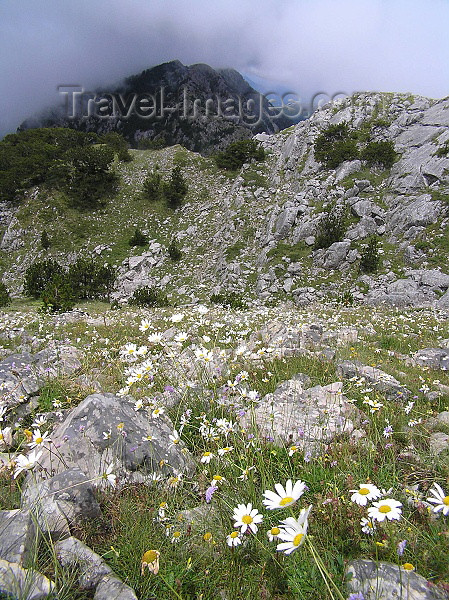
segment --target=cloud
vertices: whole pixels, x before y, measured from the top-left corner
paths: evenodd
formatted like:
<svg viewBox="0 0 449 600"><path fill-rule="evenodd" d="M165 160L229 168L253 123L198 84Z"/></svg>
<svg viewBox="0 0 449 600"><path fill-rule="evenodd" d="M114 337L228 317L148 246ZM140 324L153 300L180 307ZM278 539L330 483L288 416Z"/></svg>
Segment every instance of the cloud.
<svg viewBox="0 0 449 600"><path fill-rule="evenodd" d="M449 43L446 28L449 21L449 3L445 0L429 0L424 4L415 0L219 0L189 0L79 0L70 3L57 0L3 0L0 4L0 134L15 129L20 121L41 108L59 101L57 85L80 84L86 89L108 85L151 66L177 58L185 64L205 62L215 67L229 66L289 87L305 100L317 92L329 94L367 90L408 92L436 97L449 95Z"/></svg>

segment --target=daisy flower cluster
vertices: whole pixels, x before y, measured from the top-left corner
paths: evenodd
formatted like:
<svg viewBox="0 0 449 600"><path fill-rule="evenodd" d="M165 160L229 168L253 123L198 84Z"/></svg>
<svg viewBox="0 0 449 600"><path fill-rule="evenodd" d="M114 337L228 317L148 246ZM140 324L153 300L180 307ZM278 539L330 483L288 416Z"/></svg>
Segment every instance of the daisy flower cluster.
<svg viewBox="0 0 449 600"><path fill-rule="evenodd" d="M282 520L278 525L270 528L267 532L269 542L280 540L276 548L277 552L282 552L288 555L295 551L304 543L308 527L308 519L312 506L301 510L297 518L292 516ZM233 511L234 530L227 535L226 542L231 548L243 544L245 533L257 534L258 529L264 518L257 508L253 507L252 503L245 504L239 504ZM307 488L306 484L298 479L294 485L290 478L283 487L279 482L274 485L276 492L266 489L262 502L266 509L271 510L282 509L292 506L302 495Z"/></svg>
<svg viewBox="0 0 449 600"><path fill-rule="evenodd" d="M363 507L367 506L369 502L373 502L368 509L368 518L363 518L361 521L362 532L372 536L376 528L376 523L380 523L385 521L400 520L402 513L402 503L392 498L383 498L390 494L392 490L381 490L373 484L367 483L360 484L358 489L350 490L352 492L351 501Z"/></svg>

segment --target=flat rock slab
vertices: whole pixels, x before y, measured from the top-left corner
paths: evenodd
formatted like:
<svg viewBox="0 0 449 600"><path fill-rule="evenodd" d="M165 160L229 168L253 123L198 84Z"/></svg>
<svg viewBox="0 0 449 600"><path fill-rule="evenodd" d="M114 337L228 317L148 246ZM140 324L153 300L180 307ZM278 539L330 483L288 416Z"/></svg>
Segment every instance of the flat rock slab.
<svg viewBox="0 0 449 600"><path fill-rule="evenodd" d="M338 382L325 386L318 386L304 390L304 381L308 380L307 376L302 376L284 382L271 394L266 395L253 411L246 413L242 418L242 425L246 428L256 425L260 435L278 444L295 445L307 452L314 452L318 450L321 442L329 442L338 435L345 433L350 434L354 428L354 421L359 418L360 413L354 406L347 402L342 393L342 383Z"/></svg>
<svg viewBox="0 0 449 600"><path fill-rule="evenodd" d="M337 374L348 379L356 377L360 379L363 378L367 384L371 385L378 390L386 394L389 399L396 399L407 398L411 392L404 387L392 376L377 368L362 364L358 361L344 361L337 365Z"/></svg>
<svg viewBox="0 0 449 600"><path fill-rule="evenodd" d="M40 482L36 482L35 478L29 478L22 494L22 505L32 511L41 531L48 532L56 540L71 534L69 526L79 518L92 520L101 517L101 509L95 497L92 482L78 469L73 468Z"/></svg>
<svg viewBox="0 0 449 600"><path fill-rule="evenodd" d="M40 461L41 475L45 472L46 477L61 473L69 468L78 468L96 485L103 483L102 476L110 462L114 461L114 471L118 476L118 482L144 482L155 472L170 474L190 474L193 470L193 462L188 452L182 443L172 445L169 437L173 432L173 425L165 414L153 419L144 411L135 411L133 404L126 399L110 394L97 393L89 396L79 405L72 410L64 421L53 430L52 437L53 443L50 449L45 449ZM111 430L110 438L103 434Z"/></svg>
<svg viewBox="0 0 449 600"><path fill-rule="evenodd" d="M15 510L0 510L0 558L13 563L23 564L26 559L30 549L34 547L36 533L36 528L30 511L17 509Z"/></svg>
<svg viewBox="0 0 449 600"><path fill-rule="evenodd" d="M414 572L409 572L394 564L382 562L378 563L368 560L356 560L349 563L346 572L353 577L348 584L349 591L354 593L361 592L365 600L449 600L449 594L439 589L423 577Z"/></svg>
<svg viewBox="0 0 449 600"><path fill-rule="evenodd" d="M10 594L13 600L17 598L21 600L47 600L54 587L54 583L44 576L30 569L24 569L19 564L0 559L0 591L6 594Z"/></svg>
<svg viewBox="0 0 449 600"><path fill-rule="evenodd" d="M419 351L413 356L413 359L416 364L429 367L435 369L449 370L449 350L440 348L427 348Z"/></svg>
<svg viewBox="0 0 449 600"><path fill-rule="evenodd" d="M10 355L0 362L0 389L2 393L2 403L9 408L22 403L30 396L36 394L49 378L72 373L81 367L82 352L75 347L53 343L45 349L35 354L31 354L27 352Z"/></svg>

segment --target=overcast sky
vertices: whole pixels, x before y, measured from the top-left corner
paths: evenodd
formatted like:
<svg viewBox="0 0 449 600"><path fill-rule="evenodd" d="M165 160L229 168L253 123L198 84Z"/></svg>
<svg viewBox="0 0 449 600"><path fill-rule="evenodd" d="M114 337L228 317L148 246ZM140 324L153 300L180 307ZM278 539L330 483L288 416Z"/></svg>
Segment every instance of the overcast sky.
<svg viewBox="0 0 449 600"><path fill-rule="evenodd" d="M277 0L0 0L0 136L15 129L23 119L46 106L60 101L57 85L80 84L85 90L99 86L104 88L126 76L166 61L178 59L185 64L204 62L216 67L233 67L249 76L263 77L274 84L283 84L307 101L314 93L323 92L329 95L365 90L410 92L437 98L449 95L449 0Z"/></svg>

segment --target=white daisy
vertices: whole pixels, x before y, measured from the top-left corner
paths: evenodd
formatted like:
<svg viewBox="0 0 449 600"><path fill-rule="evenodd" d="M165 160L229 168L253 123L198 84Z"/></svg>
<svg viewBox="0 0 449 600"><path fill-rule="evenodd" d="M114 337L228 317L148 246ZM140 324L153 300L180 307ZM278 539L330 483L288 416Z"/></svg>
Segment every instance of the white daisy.
<svg viewBox="0 0 449 600"><path fill-rule="evenodd" d="M368 510L368 516L374 521L383 522L386 518L389 520L400 520L402 512L401 508L402 504L394 499L384 499L374 503Z"/></svg>
<svg viewBox="0 0 449 600"><path fill-rule="evenodd" d="M31 442L29 443L29 447L32 449L38 447L44 447L44 446L52 443L51 439L48 437L50 433L46 432L42 435L40 431L41 430L37 429L33 432L33 437Z"/></svg>
<svg viewBox="0 0 449 600"><path fill-rule="evenodd" d="M242 540L240 535L238 531L234 531L228 535L226 539L227 545L231 547L235 547L241 544Z"/></svg>
<svg viewBox="0 0 449 600"><path fill-rule="evenodd" d="M274 487L278 493L268 490L264 491L264 500L262 501L265 507L271 510L285 507L294 504L304 492L306 488L306 484L299 479L293 486L291 478L286 483L284 488L280 483L276 483Z"/></svg>
<svg viewBox="0 0 449 600"><path fill-rule="evenodd" d="M207 451L205 452L204 452L200 460L200 462L205 464L209 464L211 460L215 455L211 452Z"/></svg>
<svg viewBox="0 0 449 600"><path fill-rule="evenodd" d="M290 517L282 521L283 527L278 535L279 539L283 540L283 542L277 545L277 551L281 551L286 554L290 554L293 552L304 543L308 525L308 517L312 507L311 505L306 509L302 509L298 519Z"/></svg>
<svg viewBox="0 0 449 600"><path fill-rule="evenodd" d="M14 461L16 465L16 468L14 474L14 479L17 478L20 473L25 470L29 470L33 468L39 459L42 454L42 450L36 453L36 450L33 450L28 456L20 455L16 457Z"/></svg>
<svg viewBox="0 0 449 600"><path fill-rule="evenodd" d="M351 501L361 506L367 506L368 501L375 500L381 497L381 492L375 485L371 484L360 484L358 490L350 490L350 492L354 492L351 497Z"/></svg>
<svg viewBox="0 0 449 600"><path fill-rule="evenodd" d="M257 523L262 523L263 517L255 507L253 510L251 502L246 505L240 503L234 510L233 515L234 521L235 519L234 527L239 527L242 534L244 534L249 528L254 535L258 531Z"/></svg>
<svg viewBox="0 0 449 600"><path fill-rule="evenodd" d="M435 513L442 512L444 516L449 516L449 495L445 495L445 493L441 487L436 483L434 483L432 488L428 492L433 495L426 500L435 505L431 510Z"/></svg>
<svg viewBox="0 0 449 600"><path fill-rule="evenodd" d="M368 535L374 535L374 534L375 528L376 530L375 524L371 519L363 518L362 518L360 522L362 532Z"/></svg>
<svg viewBox="0 0 449 600"><path fill-rule="evenodd" d="M268 538L270 542L277 540L281 530L279 527L275 526L276 527L272 527L267 533Z"/></svg>

